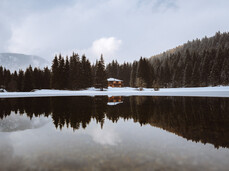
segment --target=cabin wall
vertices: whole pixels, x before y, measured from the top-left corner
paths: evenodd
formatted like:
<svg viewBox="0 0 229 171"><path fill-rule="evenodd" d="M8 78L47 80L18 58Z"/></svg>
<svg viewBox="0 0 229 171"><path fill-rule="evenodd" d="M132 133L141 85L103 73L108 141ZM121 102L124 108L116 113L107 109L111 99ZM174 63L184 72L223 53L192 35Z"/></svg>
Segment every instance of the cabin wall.
<svg viewBox="0 0 229 171"><path fill-rule="evenodd" d="M108 87L122 87L122 82L120 81L108 81Z"/></svg>

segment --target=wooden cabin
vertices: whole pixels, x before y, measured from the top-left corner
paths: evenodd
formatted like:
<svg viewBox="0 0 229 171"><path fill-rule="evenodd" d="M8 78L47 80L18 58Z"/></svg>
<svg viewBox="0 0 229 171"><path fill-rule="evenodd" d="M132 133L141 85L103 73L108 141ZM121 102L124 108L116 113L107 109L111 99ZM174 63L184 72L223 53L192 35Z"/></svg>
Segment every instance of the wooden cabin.
<svg viewBox="0 0 229 171"><path fill-rule="evenodd" d="M122 87L123 83L123 81L118 79L113 78L109 78L107 79L108 83L108 87Z"/></svg>

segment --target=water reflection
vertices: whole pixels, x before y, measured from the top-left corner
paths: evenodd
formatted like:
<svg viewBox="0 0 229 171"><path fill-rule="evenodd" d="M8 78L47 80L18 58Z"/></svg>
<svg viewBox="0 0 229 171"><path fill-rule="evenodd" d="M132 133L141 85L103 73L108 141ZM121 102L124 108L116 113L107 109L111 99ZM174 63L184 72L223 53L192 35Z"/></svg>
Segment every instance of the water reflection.
<svg viewBox="0 0 229 171"><path fill-rule="evenodd" d="M108 97L108 100L107 105L117 105L123 103L123 99L122 96L110 96L112 97Z"/></svg>
<svg viewBox="0 0 229 171"><path fill-rule="evenodd" d="M0 121L0 132L12 132L21 131L29 129L34 129L39 128L43 126L48 123L47 119L34 117L32 120L26 116L24 115L22 115L20 116L13 113L11 113L11 115L1 120Z"/></svg>
<svg viewBox="0 0 229 171"><path fill-rule="evenodd" d="M41 115L47 117L51 117L56 128L61 130L65 126L73 128L76 132L80 127L85 128L94 120L103 128L105 117L113 122L117 122L121 118L125 120L132 119L142 125L149 124L155 127L158 127L195 142L209 143L213 144L216 148L221 147L225 147L229 148L229 99L225 98L208 98L186 97L115 97L99 96L97 97L62 97L40 98L8 99L0 99L0 119L0 131L12 131L16 129L10 127L10 122L13 118L5 120L4 118L11 115L11 117L16 118L15 116L12 116L12 112L19 114L25 114L30 118L35 118ZM116 140L115 143L119 142L118 137L113 136L102 140L111 144L115 141L110 141L112 138ZM96 141L101 140L102 135L96 134L96 129L93 138ZM27 123L28 127L18 128L19 129L28 129L32 126ZM115 103L120 102L118 105L109 105L109 103ZM22 123L27 122L25 118Z"/></svg>

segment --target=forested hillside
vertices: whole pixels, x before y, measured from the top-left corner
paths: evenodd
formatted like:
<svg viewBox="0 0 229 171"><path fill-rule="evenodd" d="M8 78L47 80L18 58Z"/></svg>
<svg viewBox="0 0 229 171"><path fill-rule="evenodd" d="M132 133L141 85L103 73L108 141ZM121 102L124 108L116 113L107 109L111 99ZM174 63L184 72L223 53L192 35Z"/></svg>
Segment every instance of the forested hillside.
<svg viewBox="0 0 229 171"><path fill-rule="evenodd" d="M229 85L229 33L223 33L217 32L214 37L208 38L206 37L200 40L198 39L194 40L176 48L154 57L151 57L146 63L148 62L148 65L145 64L145 69L144 73L142 77L145 82L150 87L152 83L157 83L161 87L191 87L225 85ZM137 67L140 67L143 60L141 59L135 67L132 71L135 72ZM132 79L137 78L140 73L136 73L136 77L133 75ZM147 66L151 71L147 71ZM150 73L150 77L148 76Z"/></svg>
<svg viewBox="0 0 229 171"><path fill-rule="evenodd" d="M163 53L152 57L148 59L141 57L139 61L134 61L132 64L126 63L120 66L116 61L111 62L113 63L108 64L107 69L108 75L114 77L124 80L125 86L138 87L202 87L206 86L227 85L229 84L229 33L223 33L217 32L214 37L193 40L186 43L173 49L167 51Z"/></svg>

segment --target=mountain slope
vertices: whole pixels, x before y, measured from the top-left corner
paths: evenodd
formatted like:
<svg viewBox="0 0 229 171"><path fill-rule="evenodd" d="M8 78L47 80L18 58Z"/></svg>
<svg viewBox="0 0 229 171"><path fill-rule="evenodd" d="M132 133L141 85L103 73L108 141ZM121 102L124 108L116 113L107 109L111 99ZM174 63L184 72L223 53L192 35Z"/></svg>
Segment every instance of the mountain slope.
<svg viewBox="0 0 229 171"><path fill-rule="evenodd" d="M48 66L51 64L48 61L43 58L36 56L32 55L28 55L15 53L0 53L0 66L2 66L13 71L21 69L25 70L23 69L27 68L30 64L33 67L38 67L42 68L46 66Z"/></svg>
<svg viewBox="0 0 229 171"><path fill-rule="evenodd" d="M151 62L155 59L153 58L161 59L166 58L166 57L171 55L172 54L180 53L183 57L187 49L188 50L191 52L194 52L201 53L205 50L214 49L219 49L219 47L224 48L229 48L229 33L225 32L224 33L216 32L216 33L214 36L210 37L209 38L205 36L204 38L200 39L196 39L183 44L172 49L170 49L160 54L150 57L149 59Z"/></svg>
<svg viewBox="0 0 229 171"><path fill-rule="evenodd" d="M130 80L134 80L134 86L139 86L135 84L138 76L142 81L140 82L147 83L148 88L152 85L155 87L201 87L223 85L229 85L229 32L222 33L218 32L213 37L193 40L194 41L189 41L181 46L152 57L147 60L148 64L141 58L138 65L131 70L136 72Z"/></svg>

